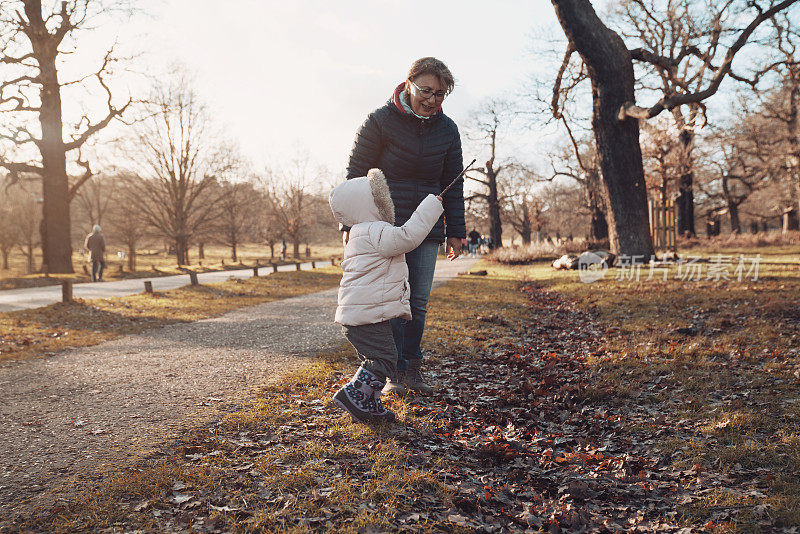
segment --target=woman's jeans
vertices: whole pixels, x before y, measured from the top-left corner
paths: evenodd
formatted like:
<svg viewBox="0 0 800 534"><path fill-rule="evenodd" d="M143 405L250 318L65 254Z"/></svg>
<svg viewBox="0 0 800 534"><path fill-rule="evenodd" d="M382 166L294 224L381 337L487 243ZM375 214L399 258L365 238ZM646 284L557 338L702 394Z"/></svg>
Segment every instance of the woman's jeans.
<svg viewBox="0 0 800 534"><path fill-rule="evenodd" d="M404 371L408 369L408 359L422 359L422 354L420 346L425 324L427 309L436 263L439 243L432 241L424 241L420 246L405 255L409 273L411 320L396 318L391 320L393 335L398 354L397 371Z"/></svg>
<svg viewBox="0 0 800 534"><path fill-rule="evenodd" d="M101 260L94 260L92 263L92 281L102 280L103 270L105 266L105 262Z"/></svg>

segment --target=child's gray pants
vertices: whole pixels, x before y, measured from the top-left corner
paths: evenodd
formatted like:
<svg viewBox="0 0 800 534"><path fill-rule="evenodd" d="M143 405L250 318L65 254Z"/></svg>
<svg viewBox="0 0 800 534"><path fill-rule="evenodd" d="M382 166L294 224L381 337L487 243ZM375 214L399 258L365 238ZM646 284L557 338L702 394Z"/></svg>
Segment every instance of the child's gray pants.
<svg viewBox="0 0 800 534"><path fill-rule="evenodd" d="M394 377L397 363L397 349L394 341L391 324L388 320L379 323L353 326L343 325L342 329L345 336L356 350L364 368L370 371L383 381L388 377Z"/></svg>

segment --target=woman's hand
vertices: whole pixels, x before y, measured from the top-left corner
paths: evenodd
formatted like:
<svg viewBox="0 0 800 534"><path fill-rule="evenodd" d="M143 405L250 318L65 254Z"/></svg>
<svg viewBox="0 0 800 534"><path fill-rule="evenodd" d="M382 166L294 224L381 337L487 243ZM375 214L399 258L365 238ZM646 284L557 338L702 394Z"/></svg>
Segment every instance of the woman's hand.
<svg viewBox="0 0 800 534"><path fill-rule="evenodd" d="M446 253L449 260L453 260L461 255L462 251L462 242L461 238L453 237L448 237L446 240Z"/></svg>

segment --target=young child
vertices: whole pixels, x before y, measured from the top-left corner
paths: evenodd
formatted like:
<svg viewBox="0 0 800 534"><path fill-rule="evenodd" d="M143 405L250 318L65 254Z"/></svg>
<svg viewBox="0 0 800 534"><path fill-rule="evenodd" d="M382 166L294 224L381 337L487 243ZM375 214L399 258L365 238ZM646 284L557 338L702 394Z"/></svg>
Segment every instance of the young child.
<svg viewBox="0 0 800 534"><path fill-rule="evenodd" d="M398 317L411 319L409 297L408 270L404 255L421 244L443 212L441 198L428 194L402 228L394 226L394 208L385 177L379 169L371 169L365 177L354 178L339 185L331 192L329 202L335 218L343 225L351 227L342 262L343 275L340 285L335 321L342 325L344 335L356 350L362 363L350 381L337 391L333 398L334 402L355 420L363 423L394 422L394 414L382 406L380 396L387 377L394 376L397 362L397 352L389 320Z"/></svg>

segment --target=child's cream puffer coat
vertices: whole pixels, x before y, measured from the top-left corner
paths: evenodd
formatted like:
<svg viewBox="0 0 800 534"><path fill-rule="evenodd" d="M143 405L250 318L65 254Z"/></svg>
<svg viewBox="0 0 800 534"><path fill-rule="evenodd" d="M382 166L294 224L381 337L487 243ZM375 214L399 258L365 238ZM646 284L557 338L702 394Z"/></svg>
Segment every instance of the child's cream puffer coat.
<svg viewBox="0 0 800 534"><path fill-rule="evenodd" d="M419 205L408 221L401 227L394 227L394 209L385 178L379 169L371 169L366 177L350 179L334 188L329 197L330 206L337 221L351 228L342 263L343 275L340 286L335 321L343 325L353 326L376 323L398 317L411 319L409 299L408 270L404 255L420 245L443 212L442 203L433 195L428 195Z"/></svg>

